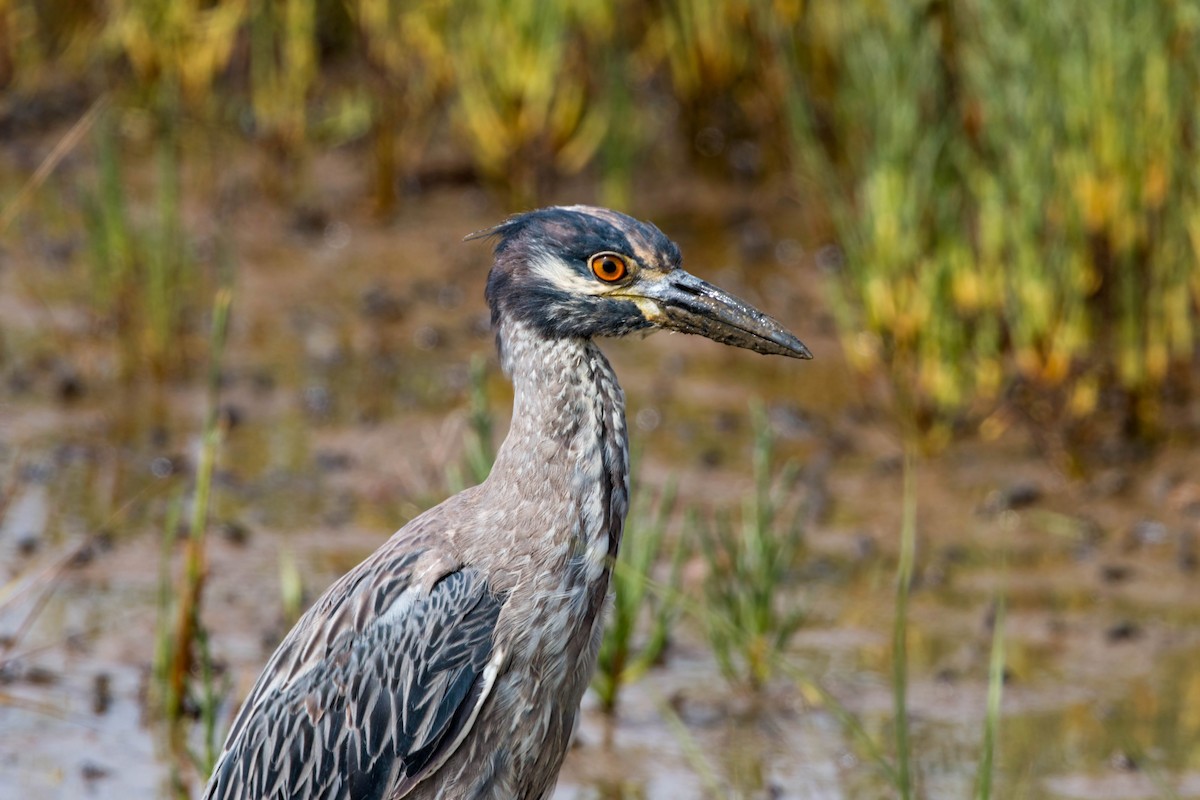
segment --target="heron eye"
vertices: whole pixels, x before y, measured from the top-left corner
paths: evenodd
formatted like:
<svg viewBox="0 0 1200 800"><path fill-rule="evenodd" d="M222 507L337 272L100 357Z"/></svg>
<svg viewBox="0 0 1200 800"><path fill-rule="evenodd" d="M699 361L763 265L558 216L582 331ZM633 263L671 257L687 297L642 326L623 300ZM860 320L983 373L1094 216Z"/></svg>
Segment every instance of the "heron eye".
<svg viewBox="0 0 1200 800"><path fill-rule="evenodd" d="M614 253L600 253L591 257L590 264L592 270L596 277L605 282L613 282L621 280L628 274L628 267L624 258Z"/></svg>

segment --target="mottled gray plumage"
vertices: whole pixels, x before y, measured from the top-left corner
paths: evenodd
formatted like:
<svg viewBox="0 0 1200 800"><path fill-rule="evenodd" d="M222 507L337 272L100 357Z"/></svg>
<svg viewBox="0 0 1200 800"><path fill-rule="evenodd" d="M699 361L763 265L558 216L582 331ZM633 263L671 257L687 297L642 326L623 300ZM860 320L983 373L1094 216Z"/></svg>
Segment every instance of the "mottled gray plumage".
<svg viewBox="0 0 1200 800"><path fill-rule="evenodd" d="M520 215L483 234L498 240L487 293L503 367L515 384L513 422L488 479L417 517L326 592L287 635L244 702L204 796L210 800L344 798L357 800L546 798L551 794L599 646L611 561L617 551L628 506L628 455L623 396L612 369L591 339L656 327L689 332L762 352L810 358L803 344L774 321L742 302L681 270L679 249L654 226L602 208L555 207ZM596 265L597 254L618 259Z"/></svg>

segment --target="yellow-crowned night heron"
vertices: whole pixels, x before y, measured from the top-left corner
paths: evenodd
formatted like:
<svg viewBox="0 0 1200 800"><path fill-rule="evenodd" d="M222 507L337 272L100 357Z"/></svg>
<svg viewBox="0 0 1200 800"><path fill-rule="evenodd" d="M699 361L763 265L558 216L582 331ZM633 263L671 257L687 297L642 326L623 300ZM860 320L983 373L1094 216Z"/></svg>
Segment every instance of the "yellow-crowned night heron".
<svg viewBox="0 0 1200 800"><path fill-rule="evenodd" d="M811 358L805 346L771 317L681 269L679 248L654 226L610 210L579 206L547 208L516 216L481 235L497 239L487 292L502 365L516 387L511 428L488 479L417 517L327 591L288 634L254 686L235 721L204 797L261 799L547 798L553 790L579 704L594 668L610 572L628 507L628 454L622 390L593 338L658 328L694 333L761 353Z"/></svg>

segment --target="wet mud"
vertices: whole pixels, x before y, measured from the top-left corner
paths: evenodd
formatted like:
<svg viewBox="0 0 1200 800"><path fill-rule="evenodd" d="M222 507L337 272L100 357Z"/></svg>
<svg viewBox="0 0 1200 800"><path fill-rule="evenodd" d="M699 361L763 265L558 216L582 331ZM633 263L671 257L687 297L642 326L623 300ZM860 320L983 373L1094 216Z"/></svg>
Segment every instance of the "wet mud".
<svg viewBox="0 0 1200 800"><path fill-rule="evenodd" d="M626 390L640 493L677 483L682 504L708 510L735 507L751 488L749 402L765 404L780 458L806 465L807 557L789 583L787 602L804 606L807 620L787 651L788 668L755 697L724 682L697 621L683 615L660 665L624 692L616 720L606 719L589 696L555 798L865 798L891 796L891 786L833 707L812 686L822 686L886 752L892 737L891 632L903 489L901 436L874 382L854 376L840 352L816 254L798 229L790 198L769 193L737 194L702 186L649 191L636 208L680 241L690 269L755 302L797 331L818 356L811 364L767 359L697 339L663 335L605 344ZM288 626L281 576L297 570L305 604L411 517L448 493L448 468L462 464L471 356L487 358L487 399L503 435L512 394L496 367L482 294L489 256L485 245L460 240L503 215L483 192L455 186L412 196L397 219L382 224L368 213L353 153L337 153L316 164L320 214L302 215L236 190L237 213L218 231L234 256L234 312L220 395L227 428L214 482L203 617L223 694L217 725L223 726ZM997 756L996 797L1071 798L1200 797L1200 452L1186 433L1139 458L1098 465L1083 477L1067 476L1015 427L990 442L972 436L916 463L918 546L909 628L909 698L916 783L923 798L971 797L984 727L989 657L998 598L1006 603L1006 671ZM3 355L0 378L0 798L169 797L172 772L196 795L201 785L145 706L155 638L164 522L173 499L188 501L204 408L202 369L166 381L120 376L120 344L88 315L80 288L87 244L68 218L32 223L5 247L0 272ZM202 206L188 210L194 247L202 249L219 233ZM56 192L70 206L69 181L87 179L87 164L68 164ZM685 592L704 580L704 565L694 556L685 567ZM235 189L251 182L250 169L226 178ZM181 545L171 542L166 563L177 572Z"/></svg>

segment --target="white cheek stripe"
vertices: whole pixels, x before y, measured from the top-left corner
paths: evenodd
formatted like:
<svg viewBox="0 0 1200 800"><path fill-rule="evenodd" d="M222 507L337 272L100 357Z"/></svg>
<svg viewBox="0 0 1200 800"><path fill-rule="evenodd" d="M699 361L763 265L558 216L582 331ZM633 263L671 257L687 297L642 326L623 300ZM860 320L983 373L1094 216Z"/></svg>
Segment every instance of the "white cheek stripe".
<svg viewBox="0 0 1200 800"><path fill-rule="evenodd" d="M589 280L581 276L562 260L548 255L540 255L529 262L531 272L562 291L574 294L601 295L605 293L606 287L594 281Z"/></svg>
<svg viewBox="0 0 1200 800"><path fill-rule="evenodd" d="M636 305L648 321L655 322L661 320L664 316L661 306L654 300L647 297L621 294L619 290L581 276L564 261L555 257L543 254L536 257L529 262L531 272L562 291L576 295L606 296L632 302Z"/></svg>

